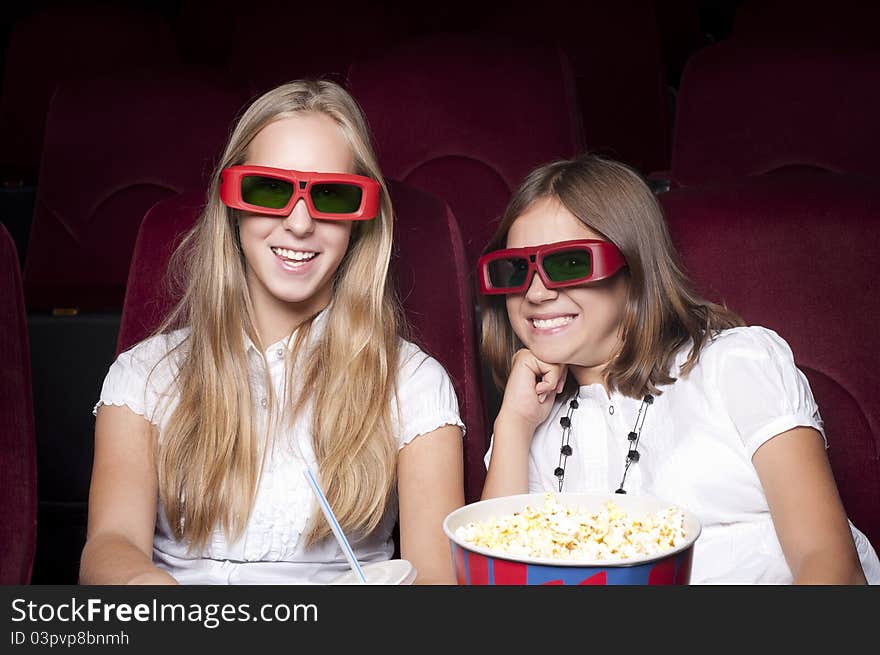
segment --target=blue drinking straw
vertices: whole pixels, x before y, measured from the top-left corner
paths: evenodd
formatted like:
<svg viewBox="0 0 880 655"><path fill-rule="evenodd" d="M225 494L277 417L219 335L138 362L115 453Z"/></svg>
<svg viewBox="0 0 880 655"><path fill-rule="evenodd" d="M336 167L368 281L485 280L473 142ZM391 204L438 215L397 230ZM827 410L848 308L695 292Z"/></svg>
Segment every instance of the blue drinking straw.
<svg viewBox="0 0 880 655"><path fill-rule="evenodd" d="M366 584L366 579L349 543L342 530L317 480L314 476L309 467L306 467L304 473L310 485L318 500L319 505L329 524L351 568L357 573L361 583Z"/></svg>

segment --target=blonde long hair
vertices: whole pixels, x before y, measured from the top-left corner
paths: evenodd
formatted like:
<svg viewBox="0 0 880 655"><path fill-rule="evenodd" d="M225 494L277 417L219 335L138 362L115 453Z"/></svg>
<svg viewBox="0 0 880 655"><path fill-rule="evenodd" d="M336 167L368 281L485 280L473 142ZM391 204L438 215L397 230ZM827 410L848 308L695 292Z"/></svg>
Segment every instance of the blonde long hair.
<svg viewBox="0 0 880 655"><path fill-rule="evenodd" d="M604 370L604 382L607 388L637 399L646 393L659 394L657 386L675 382L675 374L686 375L697 362L702 348L715 331L744 324L740 317L726 308L703 299L695 293L681 266L656 197L637 172L623 164L594 155L585 155L575 159L552 162L534 169L514 193L494 234L484 252L505 248L509 230L514 221L539 199L554 198L585 225L602 235L619 248L628 265L622 272L628 279L620 347ZM503 389L509 375L513 354L523 346L510 325L504 296L481 296L482 351L492 370L495 383ZM692 346L687 359L679 372L670 371L676 352L690 341ZM573 377L569 375L568 390L573 390Z"/></svg>
<svg viewBox="0 0 880 655"><path fill-rule="evenodd" d="M395 486L397 449L390 406L395 395L400 336L405 335L400 306L388 276L392 247L393 215L389 196L370 142L366 121L354 99L335 82L307 80L289 83L263 94L246 109L234 129L211 182L206 205L198 221L175 252L171 269L177 270L184 287L182 298L156 332L161 334L184 325L191 330L175 350L180 364L174 390L179 400L157 449L159 493L175 538L202 549L217 526L232 540L241 536L251 514L273 423L265 434L257 434L252 411L253 401L244 335L265 351L257 332L246 280L244 257L235 225L237 216L219 201L219 171L245 162L250 141L269 123L302 112L317 112L334 119L353 151L356 173L371 177L381 184L380 213L375 219L354 224L348 249L332 281L332 302L326 310L326 328L307 350L314 315L298 327L287 362L286 392L281 400L270 396L270 416L280 413L289 427L311 402L313 446L326 495L343 528L350 533L368 533L379 524ZM305 541L312 543L331 533L325 521L314 521ZM310 380L310 387L294 383L292 362L297 362L297 380ZM265 369L266 389L273 389Z"/></svg>

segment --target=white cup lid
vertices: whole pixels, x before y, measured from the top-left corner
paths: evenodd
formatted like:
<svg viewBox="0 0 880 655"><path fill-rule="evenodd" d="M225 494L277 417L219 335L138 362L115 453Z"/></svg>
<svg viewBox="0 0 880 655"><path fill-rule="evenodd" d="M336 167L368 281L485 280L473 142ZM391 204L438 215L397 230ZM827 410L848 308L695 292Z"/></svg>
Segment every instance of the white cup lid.
<svg viewBox="0 0 880 655"><path fill-rule="evenodd" d="M360 564L368 584L381 585L412 585L417 575L415 567L406 559L393 559L389 560ZM355 571L349 570L331 581L330 584L361 584L360 579Z"/></svg>

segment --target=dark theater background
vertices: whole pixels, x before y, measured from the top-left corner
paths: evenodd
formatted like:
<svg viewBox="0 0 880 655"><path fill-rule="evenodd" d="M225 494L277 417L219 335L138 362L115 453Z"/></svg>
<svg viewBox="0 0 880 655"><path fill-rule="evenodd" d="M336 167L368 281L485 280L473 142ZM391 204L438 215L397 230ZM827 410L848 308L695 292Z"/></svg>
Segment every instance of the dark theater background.
<svg viewBox="0 0 880 655"><path fill-rule="evenodd" d="M450 371L467 428L465 448L466 499L477 500L485 473L483 461L499 399L479 358L479 331L473 268L511 191L532 167L556 158L594 151L630 163L647 178L659 197L684 265L703 294L786 336L820 404L830 443L829 455L848 515L875 544L880 544L880 296L875 292L880 218L880 6L869 2L772 0L560 0L495 2L269 2L264 0L7 3L0 15L0 442L0 584L76 584L86 524L94 422L92 410L110 362L154 327L175 295L162 278L171 248L198 212L212 167L239 111L258 94L287 80L316 75L343 83L366 112L397 212L396 280L417 339Z"/></svg>

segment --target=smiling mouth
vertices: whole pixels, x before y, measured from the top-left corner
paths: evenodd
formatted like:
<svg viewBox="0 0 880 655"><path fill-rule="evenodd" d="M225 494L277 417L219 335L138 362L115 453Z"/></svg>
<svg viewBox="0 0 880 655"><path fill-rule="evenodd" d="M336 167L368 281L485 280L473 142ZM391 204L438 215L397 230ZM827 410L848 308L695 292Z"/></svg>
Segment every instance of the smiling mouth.
<svg viewBox="0 0 880 655"><path fill-rule="evenodd" d="M541 319L535 318L529 320L536 329L548 329L565 326L573 321L578 317L575 315L568 315L566 316L562 316L549 319Z"/></svg>
<svg viewBox="0 0 880 655"><path fill-rule="evenodd" d="M319 253L310 251L299 251L276 247L270 247L272 252L286 263L293 264L293 265L302 264L310 261L317 257Z"/></svg>

